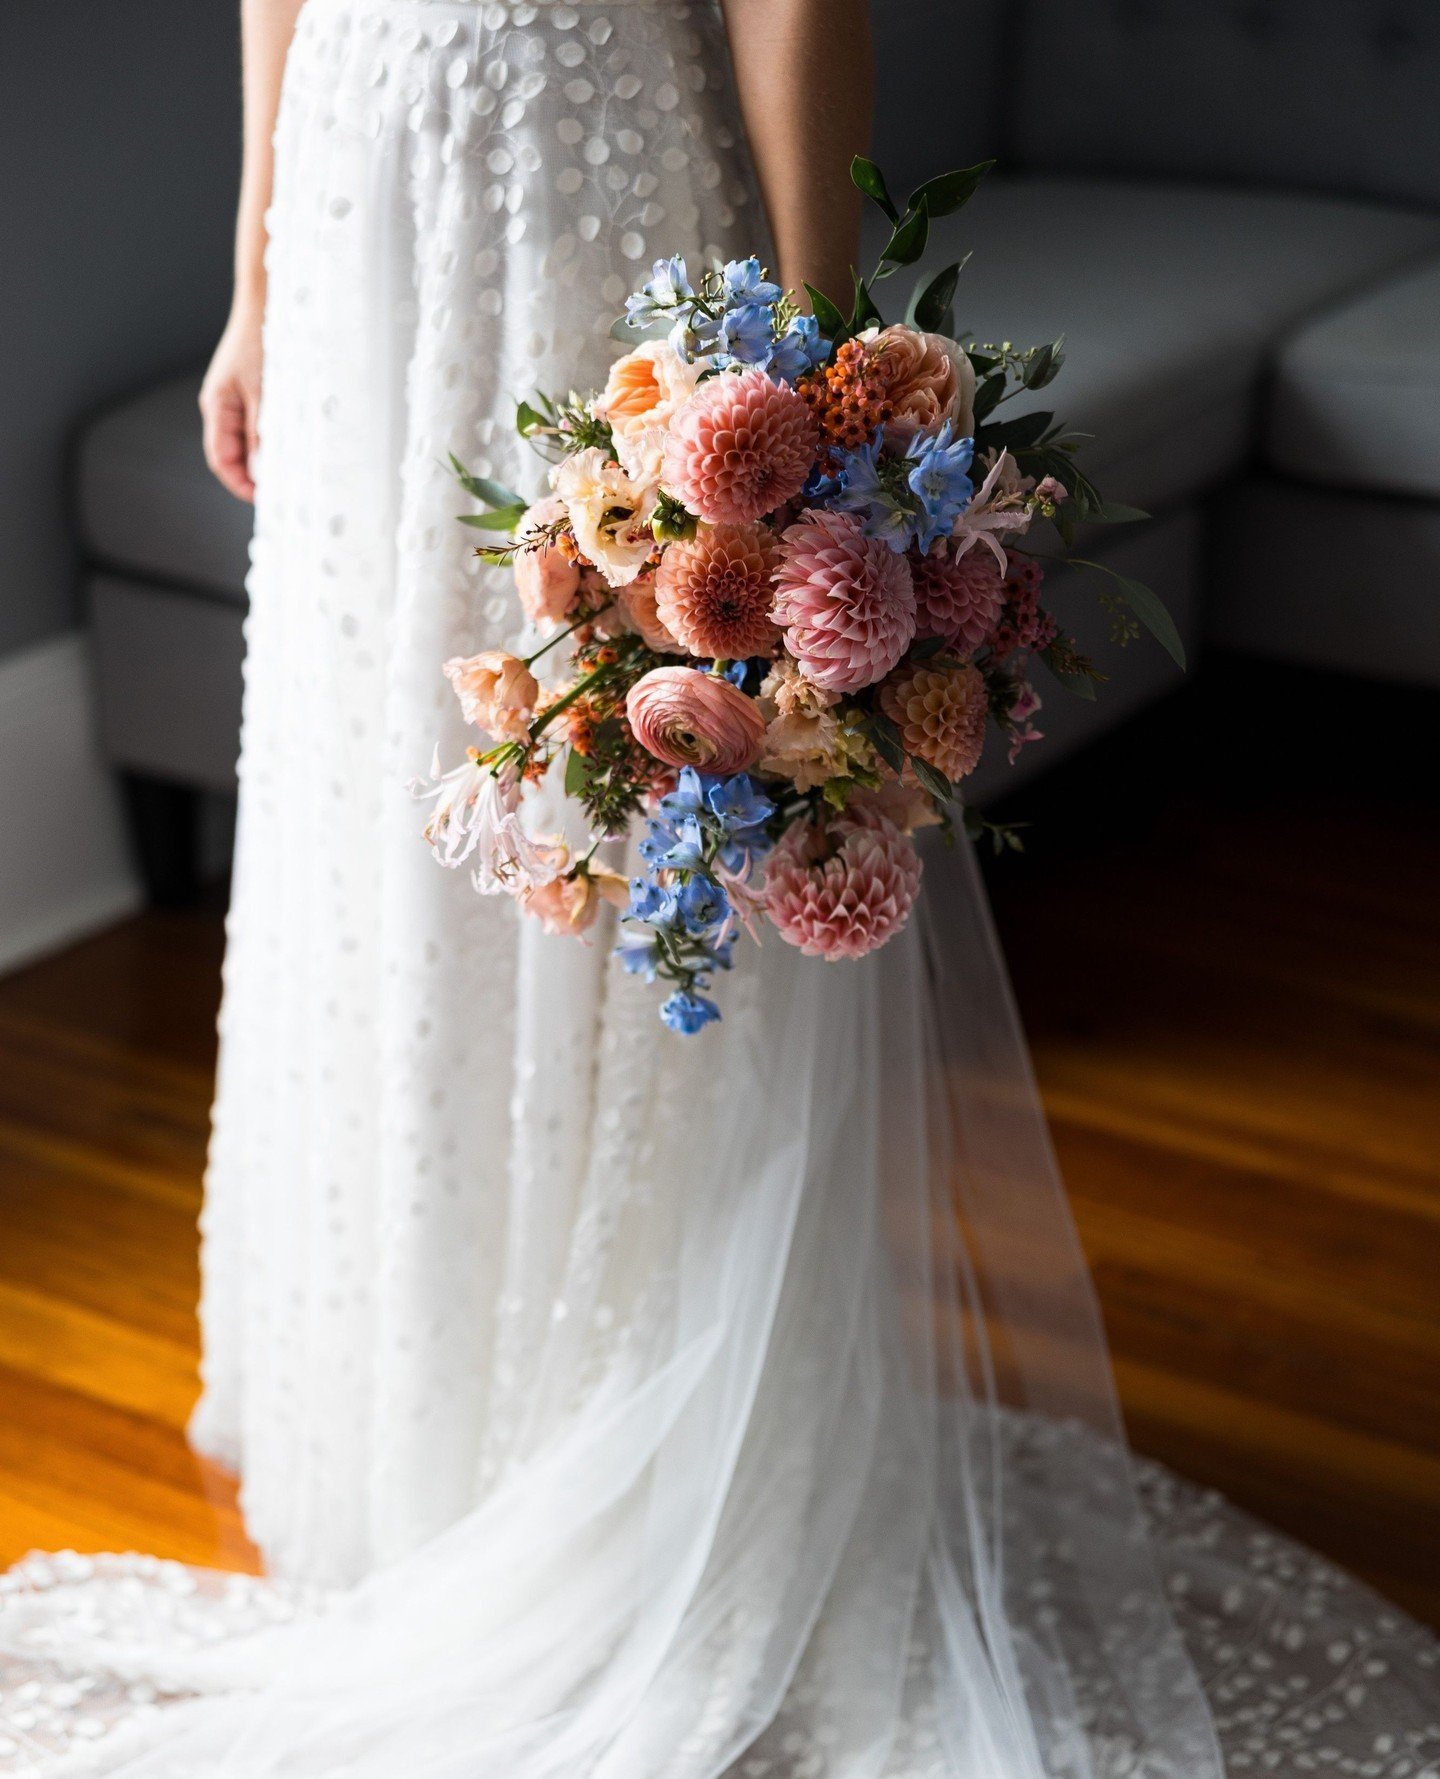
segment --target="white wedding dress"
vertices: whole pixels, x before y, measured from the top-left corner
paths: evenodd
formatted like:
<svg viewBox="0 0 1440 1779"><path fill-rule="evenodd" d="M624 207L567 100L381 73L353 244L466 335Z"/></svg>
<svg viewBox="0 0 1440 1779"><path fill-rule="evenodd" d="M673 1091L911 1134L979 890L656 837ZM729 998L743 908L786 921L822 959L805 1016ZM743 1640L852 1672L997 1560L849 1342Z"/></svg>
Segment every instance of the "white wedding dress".
<svg viewBox="0 0 1440 1779"><path fill-rule="evenodd" d="M606 320L658 254L745 253L763 240L718 11L701 0L308 0L289 62L279 133L238 853L205 1247L205 1389L195 1439L241 1472L245 1512L274 1579L227 1578L136 1558L33 1558L0 1584L0 1773L301 1779L1215 1779L1229 1771L1409 1779L1440 1770L1440 1665L1429 1637L1322 1563L1152 1468L1131 1478L1086 1273L1053 1166L973 864L964 850L928 860L927 920L872 959L831 969L772 942L723 980L724 1024L690 1040L662 1028L652 992L614 967L607 946L551 938L432 862L406 789L432 750L462 745L440 662L514 639L514 597L471 557L445 456L535 492L542 472L511 431L514 398L603 376Z"/></svg>

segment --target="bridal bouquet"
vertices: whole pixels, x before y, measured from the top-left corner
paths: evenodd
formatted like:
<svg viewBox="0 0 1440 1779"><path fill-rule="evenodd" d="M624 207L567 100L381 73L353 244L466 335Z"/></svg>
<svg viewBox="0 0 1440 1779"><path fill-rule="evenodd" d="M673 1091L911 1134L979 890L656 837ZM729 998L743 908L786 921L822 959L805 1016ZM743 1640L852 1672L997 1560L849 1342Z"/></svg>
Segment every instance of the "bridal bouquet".
<svg viewBox="0 0 1440 1779"><path fill-rule="evenodd" d="M1065 561L1079 524L1144 516L1105 505L1076 462L1078 440L1044 410L1002 418L1005 403L1050 384L1062 366L1062 345L980 345L955 334L956 264L917 287L905 322L885 325L873 291L924 254L930 223L968 201L986 166L928 181L897 207L874 163L859 159L852 177L889 218L892 233L873 277L856 281L849 313L809 286L807 312L751 258L693 275L682 258L658 262L611 333L629 346L599 393L521 402L518 429L551 463L548 494L533 503L451 461L464 490L485 507L461 521L497 538L478 553L512 567L518 604L540 641L528 655L494 650L444 664L466 716L489 740L418 790L434 802L426 836L443 864L470 863L480 893L508 893L554 933L585 934L605 902L621 911L619 955L626 969L668 985L661 1018L688 1034L721 1016L708 992L743 927L829 961L862 957L904 926L921 885L914 831L932 823L949 829L991 730L1012 757L1038 736L1032 662L1086 697L1099 677L1043 605L1043 559L1021 545L1038 520L1053 522ZM1115 575L1106 596L1123 639L1145 623L1177 654L1180 642L1154 594ZM639 875L626 879L599 858L601 845L641 824ZM541 831L542 784L570 808L582 842ZM966 827L1011 845L1015 835L967 814ZM536 666L563 647L563 671L543 685Z"/></svg>

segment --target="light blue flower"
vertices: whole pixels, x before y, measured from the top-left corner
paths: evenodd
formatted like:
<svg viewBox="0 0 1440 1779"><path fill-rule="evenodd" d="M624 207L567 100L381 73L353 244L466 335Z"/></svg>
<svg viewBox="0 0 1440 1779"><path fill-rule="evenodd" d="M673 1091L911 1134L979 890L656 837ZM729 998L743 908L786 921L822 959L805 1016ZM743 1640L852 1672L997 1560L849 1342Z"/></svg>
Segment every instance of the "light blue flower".
<svg viewBox="0 0 1440 1779"><path fill-rule="evenodd" d="M834 498L834 506L857 515L867 535L882 539L895 553L902 553L908 546L915 532L917 515L912 506L886 485L880 472L879 456L883 442L883 431L873 443L842 453L840 461L840 489Z"/></svg>
<svg viewBox="0 0 1440 1779"><path fill-rule="evenodd" d="M721 355L734 363L750 366L763 365L769 358L774 342L773 313L770 308L754 304L747 304L728 310L720 324L716 343Z"/></svg>
<svg viewBox="0 0 1440 1779"><path fill-rule="evenodd" d="M687 933L703 935L718 931L730 919L731 907L724 889L711 879L697 874L690 877L679 893L678 900L679 915Z"/></svg>
<svg viewBox="0 0 1440 1779"><path fill-rule="evenodd" d="M680 921L677 891L673 887L663 886L646 877L635 877L630 880L630 902L626 917L656 927L672 927Z"/></svg>
<svg viewBox="0 0 1440 1779"><path fill-rule="evenodd" d="M691 766L681 770L675 789L660 800L659 809L674 822L692 815L700 815L708 809L708 796L712 787L725 781L708 775L703 775Z"/></svg>
<svg viewBox="0 0 1440 1779"><path fill-rule="evenodd" d="M947 421L937 435L915 439L906 454L912 466L907 479L909 488L919 498L924 520L915 527L915 540L923 551L940 539L948 537L973 496L975 487L969 473L974 455L974 438L954 439L952 423Z"/></svg>
<svg viewBox="0 0 1440 1779"><path fill-rule="evenodd" d="M765 279L759 258L751 257L744 260L731 260L721 271L726 306L753 305L764 307L773 306L783 294L780 286Z"/></svg>
<svg viewBox="0 0 1440 1779"><path fill-rule="evenodd" d="M693 1035L710 1023L721 1019L719 1007L705 996L678 990L661 1005L661 1018L669 1029L684 1035Z"/></svg>
<svg viewBox="0 0 1440 1779"><path fill-rule="evenodd" d="M654 862L668 868L686 871L699 871L706 868L705 852L707 837L698 815L691 815L684 818L674 831L675 837L668 849Z"/></svg>
<svg viewBox="0 0 1440 1779"><path fill-rule="evenodd" d="M831 341L822 335L815 317L807 314L793 318L784 334L777 339L764 367L776 381L792 383L827 360L831 349Z"/></svg>
<svg viewBox="0 0 1440 1779"><path fill-rule="evenodd" d="M773 814L775 805L762 793L749 774L741 773L732 777L713 781L706 795L707 805L727 836L758 828Z"/></svg>
<svg viewBox="0 0 1440 1779"><path fill-rule="evenodd" d="M651 820L647 825L647 832L638 845L637 850L642 860L652 868L660 864L666 854L679 840L678 830L673 821Z"/></svg>
<svg viewBox="0 0 1440 1779"><path fill-rule="evenodd" d="M647 983L654 983L661 960L660 942L653 934L632 926L626 926L621 929L619 941L613 951L623 969L629 974L642 976Z"/></svg>

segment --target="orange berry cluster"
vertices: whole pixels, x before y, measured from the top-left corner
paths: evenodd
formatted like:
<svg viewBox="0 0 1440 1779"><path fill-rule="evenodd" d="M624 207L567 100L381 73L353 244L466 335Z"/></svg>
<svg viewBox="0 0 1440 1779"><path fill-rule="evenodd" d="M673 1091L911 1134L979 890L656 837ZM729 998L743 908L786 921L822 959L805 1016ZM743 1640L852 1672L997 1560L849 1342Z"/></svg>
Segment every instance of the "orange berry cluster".
<svg viewBox="0 0 1440 1779"><path fill-rule="evenodd" d="M880 355L872 354L864 342L851 339L838 349L830 364L798 380L797 388L818 420L825 445L834 448L855 449L871 440L880 426L892 418L893 408L890 399L890 374Z"/></svg>

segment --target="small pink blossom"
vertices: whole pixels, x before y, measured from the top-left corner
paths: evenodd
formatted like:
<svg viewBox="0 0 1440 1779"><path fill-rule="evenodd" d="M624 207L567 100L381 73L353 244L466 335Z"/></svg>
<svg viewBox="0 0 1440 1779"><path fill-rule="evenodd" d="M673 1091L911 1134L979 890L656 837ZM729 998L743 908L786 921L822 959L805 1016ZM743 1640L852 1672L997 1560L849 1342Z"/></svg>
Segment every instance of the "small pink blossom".
<svg viewBox="0 0 1440 1779"><path fill-rule="evenodd" d="M521 546L515 556L513 570L520 604L531 622L552 625L565 619L573 609L581 584L581 570L573 554L557 543L551 542L524 547L526 541L566 518L565 504L553 494L530 506L517 529L517 543Z"/></svg>
<svg viewBox="0 0 1440 1779"><path fill-rule="evenodd" d="M525 662L507 651L491 650L469 658L454 658L444 663L443 672L457 694L465 719L499 739L518 740L526 738L539 694L538 683Z"/></svg>
<svg viewBox="0 0 1440 1779"><path fill-rule="evenodd" d="M584 869L576 868L527 889L520 896L521 905L526 913L538 919L547 933L558 936L577 936L592 927L603 903L622 908L629 902L629 881L607 868L589 864Z"/></svg>
<svg viewBox="0 0 1440 1779"><path fill-rule="evenodd" d="M981 486L958 520L953 533L956 557L963 557L978 543L984 545L994 557L1002 575L1007 569L1006 553L999 540L1004 536L1024 533L1031 523L1032 511L1029 496L1034 481L1020 476L1018 466L1009 451L1002 451L993 461Z"/></svg>

